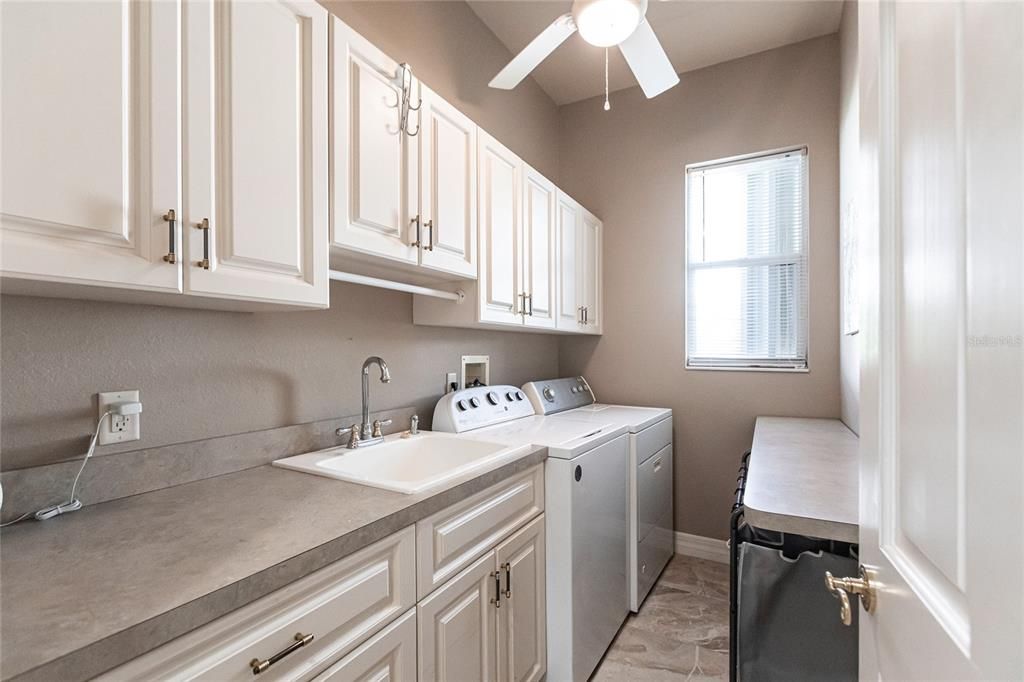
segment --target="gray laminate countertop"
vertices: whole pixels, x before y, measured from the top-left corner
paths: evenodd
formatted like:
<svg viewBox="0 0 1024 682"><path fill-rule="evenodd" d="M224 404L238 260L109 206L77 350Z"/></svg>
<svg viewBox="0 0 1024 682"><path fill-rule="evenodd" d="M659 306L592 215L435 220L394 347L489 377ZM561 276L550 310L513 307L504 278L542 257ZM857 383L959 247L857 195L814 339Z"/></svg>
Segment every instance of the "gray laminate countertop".
<svg viewBox="0 0 1024 682"><path fill-rule="evenodd" d="M758 528L854 543L858 542L859 482L858 438L839 419L757 417L744 497L745 521Z"/></svg>
<svg viewBox="0 0 1024 682"><path fill-rule="evenodd" d="M267 465L88 507L79 512L44 522L26 522L0 530L0 603L3 625L0 635L0 675L4 679L77 680L90 678L255 600L501 480L546 459L547 448L529 448L515 461L431 491L409 496Z"/></svg>

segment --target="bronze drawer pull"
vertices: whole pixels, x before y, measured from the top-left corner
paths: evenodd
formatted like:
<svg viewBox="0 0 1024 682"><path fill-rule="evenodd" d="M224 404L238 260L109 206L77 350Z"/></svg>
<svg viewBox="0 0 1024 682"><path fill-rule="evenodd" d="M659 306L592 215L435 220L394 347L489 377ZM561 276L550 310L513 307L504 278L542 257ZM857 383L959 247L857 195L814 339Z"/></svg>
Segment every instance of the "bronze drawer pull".
<svg viewBox="0 0 1024 682"><path fill-rule="evenodd" d="M249 663L255 676L266 671L269 667L300 648L305 646L314 640L314 634L303 635L302 633L296 633L293 643L281 651L262 661L256 657Z"/></svg>

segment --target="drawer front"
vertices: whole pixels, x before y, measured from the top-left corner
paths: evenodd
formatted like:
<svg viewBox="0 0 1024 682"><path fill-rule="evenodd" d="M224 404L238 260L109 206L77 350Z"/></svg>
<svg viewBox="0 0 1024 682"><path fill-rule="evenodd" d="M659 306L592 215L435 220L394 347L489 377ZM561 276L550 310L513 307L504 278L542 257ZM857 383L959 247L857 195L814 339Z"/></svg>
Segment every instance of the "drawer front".
<svg viewBox="0 0 1024 682"><path fill-rule="evenodd" d="M417 643L416 611L414 607L393 623L316 677L313 682L353 682L366 680L396 682L416 682Z"/></svg>
<svg viewBox="0 0 1024 682"><path fill-rule="evenodd" d="M642 542L655 527L668 525L671 529L673 490L673 475L672 446L666 446L640 466L637 473L638 523L638 541Z"/></svg>
<svg viewBox="0 0 1024 682"><path fill-rule="evenodd" d="M254 680L251 660L263 661L295 644L296 634L313 635L314 639L276 662L259 675L260 680L309 678L325 668L415 604L415 529L411 526L401 531L107 673L100 679L113 680Z"/></svg>
<svg viewBox="0 0 1024 682"><path fill-rule="evenodd" d="M649 535L638 545L637 586L637 607L641 604L654 585L657 578L674 553L674 533L670 530L660 526L653 529Z"/></svg>
<svg viewBox="0 0 1024 682"><path fill-rule="evenodd" d="M416 524L417 558L417 584L418 598L422 599L450 578L544 509L544 488L543 465L538 465L439 512Z"/></svg>
<svg viewBox="0 0 1024 682"><path fill-rule="evenodd" d="M637 466L642 463L665 447L672 444L672 418L668 417L633 436Z"/></svg>

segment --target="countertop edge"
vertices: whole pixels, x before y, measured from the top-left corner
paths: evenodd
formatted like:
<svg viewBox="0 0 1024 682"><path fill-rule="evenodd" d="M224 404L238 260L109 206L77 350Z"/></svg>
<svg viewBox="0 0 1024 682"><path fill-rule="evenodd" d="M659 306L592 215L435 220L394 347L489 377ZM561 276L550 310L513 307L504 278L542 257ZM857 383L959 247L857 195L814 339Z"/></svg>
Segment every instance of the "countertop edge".
<svg viewBox="0 0 1024 682"><path fill-rule="evenodd" d="M534 447L515 460L450 487L440 489L433 495L276 564L123 630L6 679L19 682L49 682L55 679L89 679L112 669L288 585L479 491L544 461L547 457L547 447Z"/></svg>
<svg viewBox="0 0 1024 682"><path fill-rule="evenodd" d="M751 506L744 499L744 518L752 526L764 530L789 533L855 544L859 542L859 525L825 519L803 517L763 511Z"/></svg>

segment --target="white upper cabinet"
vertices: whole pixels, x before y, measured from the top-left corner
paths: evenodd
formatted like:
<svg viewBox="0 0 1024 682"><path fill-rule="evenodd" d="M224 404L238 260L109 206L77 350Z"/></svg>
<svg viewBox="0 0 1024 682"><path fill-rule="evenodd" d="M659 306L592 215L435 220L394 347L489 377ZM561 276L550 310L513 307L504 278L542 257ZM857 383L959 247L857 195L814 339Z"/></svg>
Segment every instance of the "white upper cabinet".
<svg viewBox="0 0 1024 682"><path fill-rule="evenodd" d="M586 328L583 324L582 267L582 209L572 198L559 191L556 217L557 229L558 282L556 316L558 330L574 332L585 332Z"/></svg>
<svg viewBox="0 0 1024 682"><path fill-rule="evenodd" d="M337 18L331 18L331 140L330 144L332 177L331 242L338 247L403 263L416 264L419 250L415 244L414 223L418 210L415 174L419 161L407 158L416 149L401 125L403 71L399 65ZM418 89L410 74L410 88ZM409 125L415 130L415 121Z"/></svg>
<svg viewBox="0 0 1024 682"><path fill-rule="evenodd" d="M581 283L580 290L584 331L593 334L601 334L603 317L602 312L602 243L603 223L586 209L582 209L582 231L580 249L581 254L579 264L581 275Z"/></svg>
<svg viewBox="0 0 1024 682"><path fill-rule="evenodd" d="M483 130L479 131L479 209L480 220L479 321L522 325L521 247L521 202L522 166L519 158Z"/></svg>
<svg viewBox="0 0 1024 682"><path fill-rule="evenodd" d="M200 295L326 307L328 300L327 257L327 12L312 0L234 0L230 2L192 2L184 5L189 39L185 72L187 130L185 153L187 177L184 232L188 258L185 274L185 293Z"/></svg>
<svg viewBox="0 0 1024 682"><path fill-rule="evenodd" d="M7 292L42 282L32 293L81 295L86 285L175 293L181 288L177 233L162 217L171 211L180 216L179 157L180 102L177 85L177 64L180 36L175 3L97 2L5 2L0 5L2 81L2 187L0 191L0 265ZM164 261L173 245L176 257Z"/></svg>
<svg viewBox="0 0 1024 682"><path fill-rule="evenodd" d="M477 126L473 121L426 87L421 85L422 103L419 113L419 130L415 139L419 141L420 177L420 196L419 235L421 265L431 269L471 279L477 277Z"/></svg>
<svg viewBox="0 0 1024 682"><path fill-rule="evenodd" d="M327 255L327 11L310 0L208 1L189 2L23 2L2 4L3 121L2 254L0 262L6 290L14 292L235 309L326 306L328 301Z"/></svg>
<svg viewBox="0 0 1024 682"><path fill-rule="evenodd" d="M556 224L557 188L550 181L530 167L523 164L523 230L522 267L524 288L521 307L525 324L530 327L551 328L556 326L555 310L556 306Z"/></svg>

